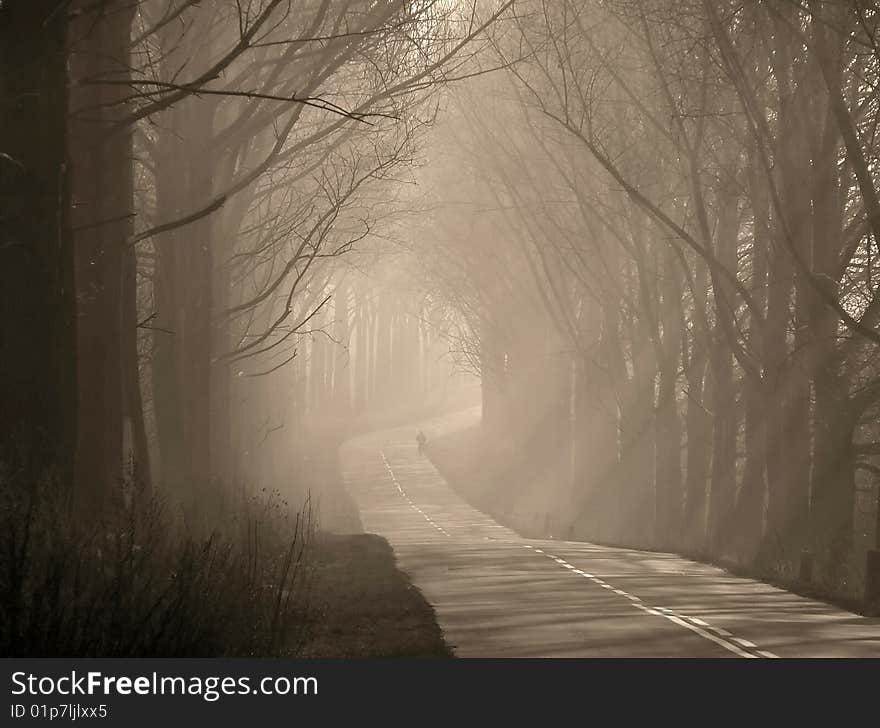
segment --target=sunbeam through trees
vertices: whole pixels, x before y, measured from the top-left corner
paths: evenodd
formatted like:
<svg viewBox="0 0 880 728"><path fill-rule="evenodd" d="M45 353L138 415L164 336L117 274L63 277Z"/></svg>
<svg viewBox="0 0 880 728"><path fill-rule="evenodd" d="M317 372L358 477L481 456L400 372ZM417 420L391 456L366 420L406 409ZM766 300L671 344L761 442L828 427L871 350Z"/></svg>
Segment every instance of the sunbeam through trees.
<svg viewBox="0 0 880 728"><path fill-rule="evenodd" d="M0 0L0 641L4 656L482 656L703 655L707 649L745 656L879 655L873 621L821 643L818 622L880 610L880 138L880 8L870 0L194 0ZM626 615L679 635L643 642L601 620L589 594L613 597ZM815 618L800 647L774 627L794 592ZM738 629L749 607L765 630L747 639ZM562 632L566 599L584 627ZM559 568L585 578L555 591Z"/></svg>

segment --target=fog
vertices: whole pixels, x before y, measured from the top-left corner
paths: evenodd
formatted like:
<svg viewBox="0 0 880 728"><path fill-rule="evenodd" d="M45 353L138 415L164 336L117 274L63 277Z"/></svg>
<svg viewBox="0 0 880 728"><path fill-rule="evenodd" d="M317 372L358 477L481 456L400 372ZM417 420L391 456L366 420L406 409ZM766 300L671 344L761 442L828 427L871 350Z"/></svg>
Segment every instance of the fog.
<svg viewBox="0 0 880 728"><path fill-rule="evenodd" d="M765 3L579 0L314 2L150 0L70 4L69 13L50 14L52 2L0 3L0 98L26 98L39 78L41 91L0 123L0 198L11 212L0 219L0 437L0 478L12 529L34 520L43 533L67 532L66 519L88 523L61 547L40 541L28 573L36 585L65 548L88 562L95 538L123 533L157 533L157 554L222 537L233 555L203 569L248 573L265 547L278 595L296 593L293 564L307 564L312 541L361 531L356 478L340 468L337 448L356 437L383 431L427 434L426 458L479 510L526 536L678 554L841 599L880 599L878 291L880 207L877 185L877 10L864 2ZM274 633L238 650L248 654L282 653ZM257 597L242 623L275 624ZM476 406L478 414L458 428L442 417ZM211 653L209 641L168 647L166 652ZM43 643L9 650L52 654ZM25 603L40 589L20 586Z"/></svg>

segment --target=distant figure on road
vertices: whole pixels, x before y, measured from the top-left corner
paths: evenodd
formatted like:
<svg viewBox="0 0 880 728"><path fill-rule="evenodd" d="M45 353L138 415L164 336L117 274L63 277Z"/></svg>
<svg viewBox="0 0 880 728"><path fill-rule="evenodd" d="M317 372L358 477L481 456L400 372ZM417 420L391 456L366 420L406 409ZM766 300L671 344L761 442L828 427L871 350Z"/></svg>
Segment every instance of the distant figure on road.
<svg viewBox="0 0 880 728"><path fill-rule="evenodd" d="M417 435L416 439L418 446L418 454L423 456L424 452L424 448L427 441L426 435L420 430Z"/></svg>

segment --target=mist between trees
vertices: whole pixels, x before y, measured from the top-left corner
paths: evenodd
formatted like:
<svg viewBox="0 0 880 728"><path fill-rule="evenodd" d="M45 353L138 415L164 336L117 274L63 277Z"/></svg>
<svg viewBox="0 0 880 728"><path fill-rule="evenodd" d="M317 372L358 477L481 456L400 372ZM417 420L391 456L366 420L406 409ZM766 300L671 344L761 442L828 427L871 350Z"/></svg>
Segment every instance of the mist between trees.
<svg viewBox="0 0 880 728"><path fill-rule="evenodd" d="M23 635L23 615L52 590L45 574L65 567L60 552L94 553L83 533L52 542L71 519L101 533L140 534L161 501L163 532L180 534L162 547L180 555L220 530L246 564L254 542L244 524L264 492L277 491L300 511L312 480L306 463L356 429L436 402L463 368L481 377L486 454L520 464L515 509L551 519L560 534L600 542L676 551L790 578L807 573L828 592L853 596L864 589L866 552L877 547L877 440L880 199L876 190L878 9L868 1L746 2L643 0L448 1L1 0L0 25L0 477L10 534L5 557L7 641ZM273 539L274 604L288 604L288 570L299 561L282 524ZM238 651L273 652L283 616L256 603L266 633ZM41 534L39 568L27 565L31 522ZM96 578L108 594L123 594L125 580ZM134 554L131 536L118 553Z"/></svg>
<svg viewBox="0 0 880 728"><path fill-rule="evenodd" d="M5 654L278 654L292 648L287 636L302 622L302 555L316 523L309 490L326 478L327 463L356 413L416 406L447 387L454 366L442 358L443 319L396 261L397 234L420 144L436 115L438 91L471 61L489 24L502 12L434 2L337 2L134 0L0 2L0 305L5 319L0 340L0 469L4 522L2 638Z"/></svg>
<svg viewBox="0 0 880 728"><path fill-rule="evenodd" d="M866 2L545 2L517 3L513 16L495 27L487 55L507 72L483 76L460 88L431 144L436 151L424 171L433 180L435 217L416 235L436 285L464 321L458 349L482 377L484 430L502 458L521 459L519 495L507 504L517 516L545 515L557 535L628 546L677 551L782 578L812 580L827 592L862 596L866 552L877 545L878 294L877 99L877 7Z"/></svg>

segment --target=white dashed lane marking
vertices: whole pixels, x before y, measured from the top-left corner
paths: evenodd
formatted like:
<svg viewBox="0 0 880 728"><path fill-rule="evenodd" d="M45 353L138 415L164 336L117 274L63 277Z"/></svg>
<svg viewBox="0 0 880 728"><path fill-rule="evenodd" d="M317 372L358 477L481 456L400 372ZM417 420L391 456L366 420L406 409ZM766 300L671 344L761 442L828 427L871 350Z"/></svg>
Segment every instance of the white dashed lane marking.
<svg viewBox="0 0 880 728"><path fill-rule="evenodd" d="M443 528L439 525L417 505L413 502L409 496L401 486L396 477L387 459L383 450L380 450L380 454L392 480L398 491L412 508L422 515L423 518L442 534L448 537L450 534Z"/></svg>
<svg viewBox="0 0 880 728"><path fill-rule="evenodd" d="M687 629L706 639L743 658L777 658L776 654L762 649L748 640L735 637L727 630L710 624L702 619L679 613L667 608L647 605L638 597L614 586L594 575L578 568L561 558L529 544L520 544L525 548L537 554L545 556L570 572L587 579L607 590L628 600L631 606L645 613L664 618L677 625ZM437 523L414 502L400 484L391 467L383 450L379 450L381 457L394 485L401 496L406 500L407 504L417 512L432 526L446 537L450 537L450 533Z"/></svg>
<svg viewBox="0 0 880 728"><path fill-rule="evenodd" d="M753 642L732 636L730 632L722 628L713 626L704 620L679 613L667 608L645 605L640 598L613 586L596 576L575 567L563 559L528 544L522 544L523 548L530 549L535 553L543 555L572 572L590 580L603 588L628 599L633 607L649 614L663 617L677 625L685 628L743 658L774 658L779 657L771 652L759 649Z"/></svg>

